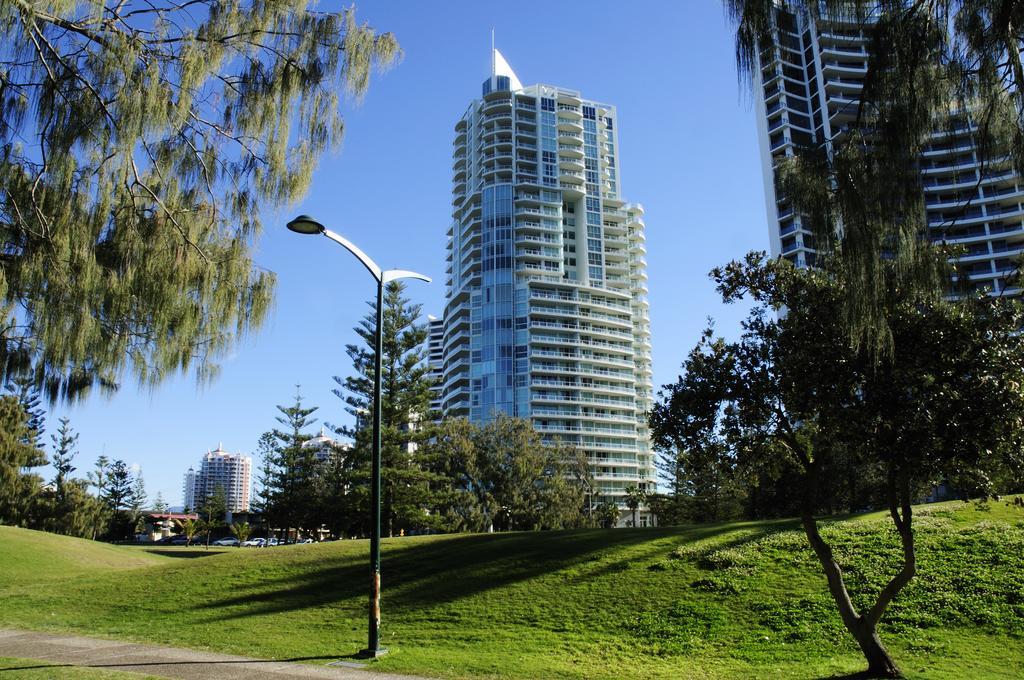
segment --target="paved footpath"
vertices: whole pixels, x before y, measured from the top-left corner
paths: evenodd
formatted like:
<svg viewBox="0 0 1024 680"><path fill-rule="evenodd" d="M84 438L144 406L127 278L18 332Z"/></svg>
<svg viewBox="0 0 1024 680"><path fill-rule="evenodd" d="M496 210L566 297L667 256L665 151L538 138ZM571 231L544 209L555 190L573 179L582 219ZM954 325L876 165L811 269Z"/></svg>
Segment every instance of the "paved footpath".
<svg viewBox="0 0 1024 680"><path fill-rule="evenodd" d="M23 668L44 668L48 666L85 667L141 673L159 677L186 680L284 680L290 678L321 678L339 680L416 680L411 676L380 673L349 667L329 667L298 663L303 659L280 660L265 660L168 647L65 635L0 629L0 657L13 657L38 660L24 664ZM0 679L5 671L0 668Z"/></svg>

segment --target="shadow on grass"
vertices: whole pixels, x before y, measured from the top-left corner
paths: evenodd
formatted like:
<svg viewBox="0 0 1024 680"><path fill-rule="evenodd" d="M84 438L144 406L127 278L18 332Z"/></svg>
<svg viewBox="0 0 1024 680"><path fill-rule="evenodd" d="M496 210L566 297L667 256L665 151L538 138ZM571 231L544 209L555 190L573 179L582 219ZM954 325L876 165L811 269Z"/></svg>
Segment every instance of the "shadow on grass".
<svg viewBox="0 0 1024 680"><path fill-rule="evenodd" d="M216 666L236 664L242 665L261 664L299 663L309 661L319 661L357 658L357 655L334 655L332 656L307 656L278 659L197 660L193 661L184 661L171 659L156 661L108 663L82 663L78 664L62 663L43 663L13 667L0 668L0 674L5 672L62 668L92 668L99 669L138 668L158 666Z"/></svg>
<svg viewBox="0 0 1024 680"><path fill-rule="evenodd" d="M736 531L736 526L714 525L667 529L591 530L464 535L422 542L403 539L386 541L383 559L383 587L387 607L414 610L445 604L563 570L577 584L628 569L638 562L667 556L673 546L667 544L675 539L685 537L687 541L705 540ZM211 612L208 623L313 608L348 600L362 604L367 588L367 564L360 554L325 559L322 568L277 578L263 579L236 590L232 597L213 599L194 608ZM634 551L628 558L609 562L595 559L607 549L646 545L646 550Z"/></svg>
<svg viewBox="0 0 1024 680"><path fill-rule="evenodd" d="M152 549L146 548L143 551L149 554L173 558L184 558L189 559L205 557L222 554L224 552L220 550L186 549L179 550L167 549Z"/></svg>

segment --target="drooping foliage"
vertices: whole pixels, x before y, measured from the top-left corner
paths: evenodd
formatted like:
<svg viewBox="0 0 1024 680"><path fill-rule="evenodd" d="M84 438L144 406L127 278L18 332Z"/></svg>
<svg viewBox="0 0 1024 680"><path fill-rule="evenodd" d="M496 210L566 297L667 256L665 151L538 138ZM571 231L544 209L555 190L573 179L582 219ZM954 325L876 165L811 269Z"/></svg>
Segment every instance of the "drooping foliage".
<svg viewBox="0 0 1024 680"><path fill-rule="evenodd" d="M867 345L879 356L892 350L893 290L911 287L936 299L951 288L951 275L930 242L921 182L920 158L935 131L967 133L978 151L986 177L1012 167L1024 172L1024 72L1019 48L1024 37L1024 4L1016 0L930 0L922 3L899 0L724 0L726 12L736 27L736 55L741 77L752 75L762 66L771 77L778 54L775 31L781 13L804 14L827 29L829 22L839 22L840 30L862 32L867 43L868 65L861 91L829 138L820 136L793 156L778 159L777 195L791 201L813 232L815 247L835 260L832 266L843 267L849 288L841 312L853 340Z"/></svg>
<svg viewBox="0 0 1024 680"><path fill-rule="evenodd" d="M241 335L260 326L272 297L274 276L253 264L252 251L262 210L301 198L322 153L339 145L344 127L339 104L344 92L359 97L366 91L372 70L392 64L400 52L394 37L357 23L354 8L336 12L315 11L307 0L218 0L72 3L41 0L0 0L0 377L24 373L52 399L73 399L95 385L113 390L128 372L147 387L176 372L193 372L199 380L214 376L217 361Z"/></svg>

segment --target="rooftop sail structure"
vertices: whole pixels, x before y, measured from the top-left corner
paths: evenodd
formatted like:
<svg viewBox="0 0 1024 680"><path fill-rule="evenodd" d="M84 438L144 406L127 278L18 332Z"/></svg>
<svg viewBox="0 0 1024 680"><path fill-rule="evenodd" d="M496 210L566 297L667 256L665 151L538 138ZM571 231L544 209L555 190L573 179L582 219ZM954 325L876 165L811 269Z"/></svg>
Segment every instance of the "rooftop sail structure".
<svg viewBox="0 0 1024 680"><path fill-rule="evenodd" d="M509 78L511 91L517 91L524 88L513 70L499 50L492 48L492 77L505 76Z"/></svg>

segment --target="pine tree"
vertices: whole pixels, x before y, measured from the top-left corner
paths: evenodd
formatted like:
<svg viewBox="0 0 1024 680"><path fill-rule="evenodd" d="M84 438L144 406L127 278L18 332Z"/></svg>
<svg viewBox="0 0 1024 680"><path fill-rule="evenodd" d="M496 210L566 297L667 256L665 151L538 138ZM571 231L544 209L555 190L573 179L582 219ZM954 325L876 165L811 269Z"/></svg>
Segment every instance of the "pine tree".
<svg viewBox="0 0 1024 680"><path fill-rule="evenodd" d="M51 436L53 451L52 464L56 472L53 482L57 497L58 505L64 506L65 498L65 488L70 478L71 473L77 469L71 464L78 452L77 447L79 436L70 426L70 419L63 417L59 419L59 427L57 433Z"/></svg>
<svg viewBox="0 0 1024 680"><path fill-rule="evenodd" d="M158 492L153 503L153 512L159 514L168 513L168 505L162 496L162 493Z"/></svg>
<svg viewBox="0 0 1024 680"><path fill-rule="evenodd" d="M19 375L11 380L7 385L7 392L18 399L27 416L27 424L29 432L25 436L25 442L37 448L42 448L42 443L45 430L45 411L41 406L41 399L40 394L32 379L24 375Z"/></svg>
<svg viewBox="0 0 1024 680"><path fill-rule="evenodd" d="M273 510L273 499L275 491L276 467L278 456L278 448L273 433L268 431L263 433L258 440L257 453L260 463L257 479L257 485L255 489L253 508L263 516L264 521L268 520Z"/></svg>
<svg viewBox="0 0 1024 680"><path fill-rule="evenodd" d="M262 213L301 198L321 155L339 145L343 130L339 99L346 94L358 99L367 89L372 71L392 64L401 52L393 36L357 23L354 10L318 11L306 0L257 3L233 0L55 3L0 0L0 244L0 382L13 373L31 373L50 399L78 397L93 386L114 390L128 371L143 384L153 385L175 372L192 370L200 380L214 375L217 361L245 332L259 327L271 302L274 278L253 263L252 253Z"/></svg>
<svg viewBox="0 0 1024 680"><path fill-rule="evenodd" d="M41 450L29 443L31 432L25 412L19 400L12 396L0 396L0 524L9 524L25 526L34 526L37 520L33 513L35 501L40 497L42 481L37 475L25 472L26 468L36 467L45 464L46 460Z"/></svg>
<svg viewBox="0 0 1024 680"><path fill-rule="evenodd" d="M283 537L286 541L292 528L310 527L310 522L317 514L315 492L315 477L317 473L317 460L313 449L304 445L313 437L305 431L317 421L310 417L319 407L303 407L301 394L297 385L295 400L291 406L276 406L281 415L275 418L285 429L272 429L272 447L266 450L270 455L268 475L265 484L267 499L265 510L268 516L284 533Z"/></svg>
<svg viewBox="0 0 1024 680"><path fill-rule="evenodd" d="M134 517L137 519L148 502L148 495L145 488L145 485L141 469L133 478L129 504L129 509Z"/></svg>
<svg viewBox="0 0 1024 680"><path fill-rule="evenodd" d="M104 455L100 455L94 465L94 470L87 473L88 485L94 488L99 509L95 514L91 537L95 539L105 533L110 517L105 498L110 476L110 460Z"/></svg>
<svg viewBox="0 0 1024 680"><path fill-rule="evenodd" d="M133 494L134 480L129 466L122 460L118 459L111 463L107 477L105 491L101 498L111 519L108 532L110 537L115 540L122 540L127 538L134 525L134 519L130 513Z"/></svg>
<svg viewBox="0 0 1024 680"><path fill-rule="evenodd" d="M432 475L422 460L420 448L431 436L429 403L431 380L423 348L428 332L425 324L419 324L421 305L412 305L404 295L405 287L400 281L387 283L385 289L382 340L381 476L382 530L385 535L392 535L401 529L412 529L424 526L425 509L430 503ZM337 433L355 439L352 453L352 486L369 485L372 445L372 426L374 351L374 337L376 322L376 302L370 302L371 310L355 329L364 343L347 345L346 351L352 361L354 374L345 378L333 377L341 388L333 392L346 403L346 410L357 420L356 428L333 428ZM368 509L358 515L368 517Z"/></svg>

